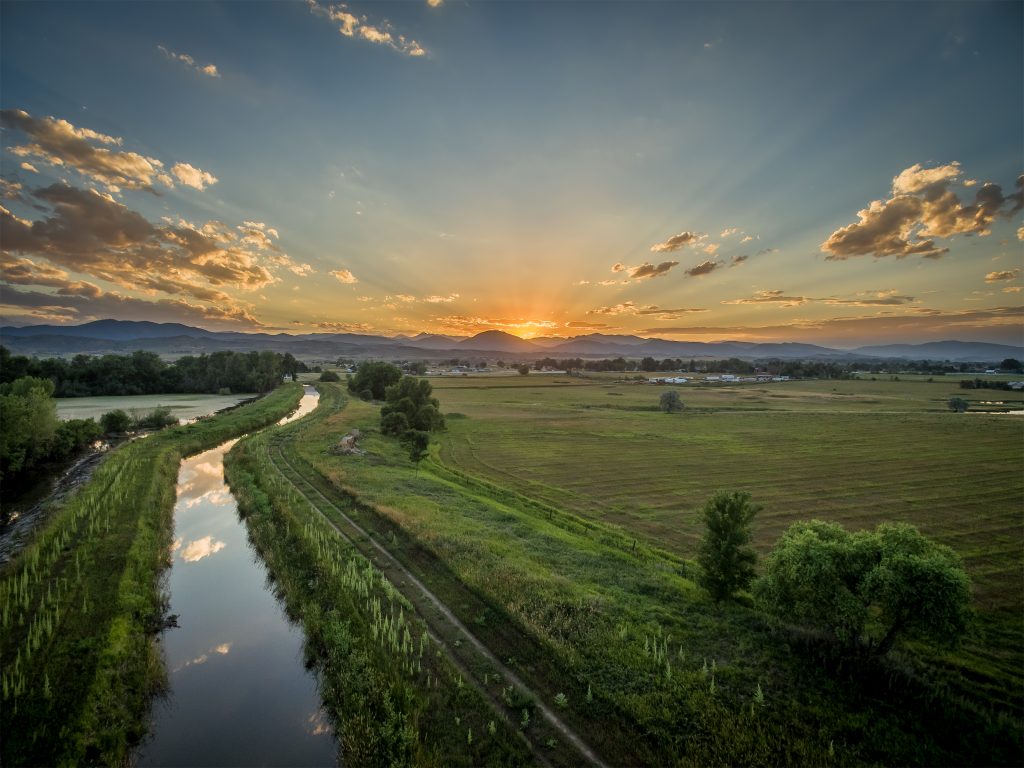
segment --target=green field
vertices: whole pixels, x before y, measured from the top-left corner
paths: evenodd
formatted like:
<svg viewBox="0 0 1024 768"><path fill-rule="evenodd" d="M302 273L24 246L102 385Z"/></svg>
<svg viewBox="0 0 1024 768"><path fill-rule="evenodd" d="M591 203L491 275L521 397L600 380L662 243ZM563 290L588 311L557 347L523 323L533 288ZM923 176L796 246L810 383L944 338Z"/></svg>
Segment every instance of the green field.
<svg viewBox="0 0 1024 768"><path fill-rule="evenodd" d="M608 764L1011 764L1019 761L1023 680L1020 612L1022 423L1016 416L953 415L944 402L961 391L947 383L877 381L793 382L758 386L681 388L687 412L669 416L655 409L660 389L648 385L540 376L432 380L449 422L432 457L416 470L396 442L377 434L378 407L337 397L329 385L318 417L297 428L302 437L280 450L310 484L359 511L360 525L438 593L478 638L515 668L539 699L550 703L562 692L570 703L561 716ZM715 604L692 582L697 510L715 489L748 489L765 508L756 522L757 543L764 552L791 521L816 515L858 528L884 520L910 520L963 554L976 585L979 620L964 646L953 652L917 643L895 651L885 665L853 674L824 667L800 651L802 642L749 608ZM354 426L361 430L363 455L335 456L327 450ZM769 706L751 706L758 685L768 692Z"/></svg>
<svg viewBox="0 0 1024 768"><path fill-rule="evenodd" d="M986 390L961 390L951 382L834 381L784 382L764 385L659 387L603 381L530 377L525 380L433 380L444 410L464 415L449 420L440 455L444 464L589 518L612 523L684 557L692 557L701 532L699 509L715 490L748 490L765 508L755 523L755 542L763 555L792 522L815 517L837 521L851 528L871 527L882 521L906 520L962 554L973 579L979 605L1019 616L1024 614L1021 544L1024 540L1024 419L1011 415L954 414L945 406L950 396L963 396L976 408L996 408L979 402L1001 400L1008 409L1024 407L1023 393ZM667 415L657 411L658 396L666 389L677 389L688 409L682 414Z"/></svg>
<svg viewBox="0 0 1024 768"><path fill-rule="evenodd" d="M116 409L121 409L130 412L147 413L160 406L169 407L176 418L186 421L211 414L255 396L254 394L220 395L200 394L163 394L159 395L107 396L67 398L56 398L58 417L62 420L94 418L98 420L103 414Z"/></svg>

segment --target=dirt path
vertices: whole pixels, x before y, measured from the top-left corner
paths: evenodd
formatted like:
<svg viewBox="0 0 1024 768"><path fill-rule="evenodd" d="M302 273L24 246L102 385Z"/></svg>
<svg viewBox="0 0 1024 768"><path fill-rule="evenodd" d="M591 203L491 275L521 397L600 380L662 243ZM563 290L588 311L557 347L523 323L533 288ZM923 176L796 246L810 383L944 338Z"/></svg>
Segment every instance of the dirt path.
<svg viewBox="0 0 1024 768"><path fill-rule="evenodd" d="M268 447L268 457L275 468L328 524L373 562L389 579L396 589L417 606L428 606L434 610L419 610L420 615L428 625L432 639L448 651L449 656L484 696L494 704L499 711L507 711L507 707L473 677L455 658L454 650L440 636L444 630L450 635L453 629L508 682L532 697L536 708L550 727L559 733L586 761L601 768L608 768L576 733L563 722L520 677L495 656L482 642L470 632L445 603L408 570L404 565L354 521L336 504L298 472L277 446ZM322 505L328 505L341 519L342 525L336 523L321 510ZM535 744L527 740L535 757L544 764L551 765Z"/></svg>

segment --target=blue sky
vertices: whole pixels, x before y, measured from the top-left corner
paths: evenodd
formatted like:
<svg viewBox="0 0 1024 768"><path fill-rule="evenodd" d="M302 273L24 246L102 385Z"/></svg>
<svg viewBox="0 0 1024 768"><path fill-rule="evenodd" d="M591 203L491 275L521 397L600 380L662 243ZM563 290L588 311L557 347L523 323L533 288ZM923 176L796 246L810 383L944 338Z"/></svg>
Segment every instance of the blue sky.
<svg viewBox="0 0 1024 768"><path fill-rule="evenodd" d="M606 332L704 340L739 338L853 343L953 338L1021 342L1022 219L1015 182L1023 171L1024 96L1021 3L762 3L422 2L398 3L4 3L0 8L0 109L5 110L1 167L4 185L2 314L8 323L81 322L100 317L181 321L213 328L468 333L497 328L527 336Z"/></svg>

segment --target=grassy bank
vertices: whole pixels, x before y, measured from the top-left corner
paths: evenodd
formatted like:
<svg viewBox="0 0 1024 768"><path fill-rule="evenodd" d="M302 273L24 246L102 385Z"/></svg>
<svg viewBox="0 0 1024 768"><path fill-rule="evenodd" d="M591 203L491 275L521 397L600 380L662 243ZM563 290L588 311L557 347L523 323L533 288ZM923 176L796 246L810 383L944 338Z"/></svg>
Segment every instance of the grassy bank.
<svg viewBox="0 0 1024 768"><path fill-rule="evenodd" d="M680 554L652 545L657 539L573 510L555 493L544 495L532 483L510 476L501 482L431 459L417 472L398 445L376 433L378 410L371 404L352 402L302 426L302 438L287 450L335 496L351 499L365 527L434 588L487 645L516 660L517 670L547 702L566 695L565 719L611 764L857 764L867 762L910 764L1012 764L1020 758L1020 725L1011 644L983 659L921 647L906 648L882 664L859 669L838 668L813 645L767 623L757 612L740 606L715 606L687 577L692 570ZM599 384L543 385L516 385L472 392L477 401L456 404L438 387L445 411L464 414L449 418L450 433L442 438L442 458L451 439L468 433L477 447L490 439L507 445L500 428L480 421L514 411L540 431L518 448L523 457L536 452L552 464L568 462L564 475L610 482L616 467L593 468L562 446L600 436L607 452L630 464L632 452L615 453L618 439L636 434L656 435L665 423L684 433L688 423L656 412L631 411L614 425L586 420L605 409L584 408L561 415L574 423L563 443L551 444L544 429L558 414L550 399L608 398ZM326 450L355 426L363 432L361 456L333 456ZM735 488L752 453L728 474ZM722 423L717 440L728 443L735 422ZM667 452L651 460L666 462L676 454ZM706 430L709 447L714 450L714 430ZM704 471L719 467L709 456Z"/></svg>
<svg viewBox="0 0 1024 768"><path fill-rule="evenodd" d="M286 385L256 402L212 418L167 430L122 446L105 460L87 485L55 513L0 576L0 656L3 660L0 760L4 765L75 765L85 763L121 764L145 731L150 699L166 680L154 637L161 627L164 604L158 581L168 561L177 470L181 458L272 423L294 408L302 394L300 385Z"/></svg>
<svg viewBox="0 0 1024 768"><path fill-rule="evenodd" d="M271 455L289 447L296 434L321 416L316 412L304 421L242 440L225 459L226 476L244 514L250 537L264 559L290 614L301 622L305 632L308 661L318 666L320 692L339 741L342 762L354 765L519 765L532 763L527 743L515 734L518 724L495 712L461 667L454 666L413 605L352 543L344 538L285 477Z"/></svg>

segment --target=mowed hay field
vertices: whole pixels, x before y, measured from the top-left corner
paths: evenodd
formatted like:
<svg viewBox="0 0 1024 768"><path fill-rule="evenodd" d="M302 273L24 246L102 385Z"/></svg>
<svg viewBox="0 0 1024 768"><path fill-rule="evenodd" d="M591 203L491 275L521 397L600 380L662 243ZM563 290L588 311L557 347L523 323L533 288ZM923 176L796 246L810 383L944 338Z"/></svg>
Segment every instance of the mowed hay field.
<svg viewBox="0 0 1024 768"><path fill-rule="evenodd" d="M748 490L764 508L754 524L755 544L763 556L792 522L812 518L830 519L851 528L869 528L882 521L906 521L961 554L973 581L978 608L1019 618L1024 612L1024 416L951 413L945 404L952 395L966 398L974 408L1024 408L1022 393L959 389L957 381L797 381L766 384L657 386L620 382L607 378L584 379L530 374L526 377L431 379L444 412L453 414L441 439L440 458L447 465L577 514L617 525L645 540L686 557L693 557L702 529L699 510L714 490ZM676 388L687 407L685 413L668 415L657 410L659 395ZM1003 405L981 405L981 401L1003 401Z"/></svg>

